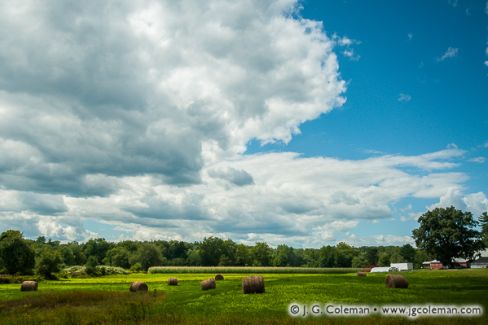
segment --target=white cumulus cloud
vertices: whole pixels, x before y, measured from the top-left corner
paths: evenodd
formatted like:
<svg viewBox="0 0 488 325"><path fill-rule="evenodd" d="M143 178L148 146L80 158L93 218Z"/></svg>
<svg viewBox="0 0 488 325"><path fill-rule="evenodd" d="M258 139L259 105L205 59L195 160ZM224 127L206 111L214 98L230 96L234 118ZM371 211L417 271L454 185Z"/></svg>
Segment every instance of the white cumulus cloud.
<svg viewBox="0 0 488 325"><path fill-rule="evenodd" d="M10 187L48 192L68 192L75 195L104 195L114 189L93 187L87 178L152 174L158 175L168 183L183 184L199 182L200 171L205 163L244 152L248 141L255 138L264 143L279 141L288 142L299 130L300 124L330 110L344 102L345 83L340 79L336 57L332 50L334 43L324 33L321 22L290 17L297 5L295 1L190 1L176 2L172 1L88 2L73 3L25 1L20 6L6 0L0 4L0 138L1 151L15 151L1 158L2 171L0 182Z"/></svg>
<svg viewBox="0 0 488 325"><path fill-rule="evenodd" d="M457 56L459 52L459 49L457 48L452 47L448 47L448 49L436 60L441 61L445 61L445 60L453 58Z"/></svg>
<svg viewBox="0 0 488 325"><path fill-rule="evenodd" d="M465 194L463 185L468 175L450 169L457 167L465 152L455 146L439 151L413 156L382 154L369 159L349 160L327 157L305 157L293 152L245 154L246 146L251 139L266 143L281 141L287 144L300 130L300 125L343 104L345 88L334 49L347 56L359 58L352 47L359 42L347 37L327 36L321 22L301 18L295 0L239 1L165 1L43 2L27 1L0 1L0 230L17 227L28 236L42 235L65 240L84 239L99 235L89 222L103 224L120 238L201 240L205 236L216 235L246 242L265 240L274 245L285 242L299 246L316 246L354 236L354 231L361 223L391 218L395 204L406 198L450 201L461 195L466 206L481 210L486 199L483 193ZM374 243L405 239L390 236L370 238Z"/></svg>

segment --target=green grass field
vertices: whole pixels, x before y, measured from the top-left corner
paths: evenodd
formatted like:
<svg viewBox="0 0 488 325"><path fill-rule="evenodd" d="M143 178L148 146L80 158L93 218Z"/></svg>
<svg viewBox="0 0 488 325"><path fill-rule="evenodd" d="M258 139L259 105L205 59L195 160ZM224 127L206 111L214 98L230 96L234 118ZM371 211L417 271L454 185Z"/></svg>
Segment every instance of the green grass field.
<svg viewBox="0 0 488 325"><path fill-rule="evenodd" d="M366 277L358 277L353 273L305 274L283 274L271 273L265 274L266 290L265 294L243 295L241 288L241 278L246 274L224 273L225 281L218 281L216 290L200 291L199 281L216 275L212 273L134 274L40 282L38 292L21 292L18 284L0 284L0 324L299 324L348 323L401 324L407 322L408 318L372 316L352 318L348 317L322 317L291 318L286 311L290 303L297 302L308 304L318 303L382 305L401 304L447 304L452 305L479 304L488 309L488 270L444 270L440 271L418 271L403 273L411 283L408 289L387 289L384 284L385 274L370 274ZM437 318L417 318L416 322L442 324L470 323L479 324L488 323L488 317L460 318L447 317ZM128 289L131 281L145 281L149 287L148 294L130 293ZM169 286L165 283L168 277L178 277L179 286Z"/></svg>

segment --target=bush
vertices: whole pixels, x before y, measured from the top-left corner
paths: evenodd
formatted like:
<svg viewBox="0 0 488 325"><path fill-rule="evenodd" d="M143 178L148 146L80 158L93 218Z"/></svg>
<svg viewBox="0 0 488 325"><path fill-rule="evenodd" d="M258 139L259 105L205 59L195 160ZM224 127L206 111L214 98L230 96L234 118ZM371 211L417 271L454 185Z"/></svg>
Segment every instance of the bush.
<svg viewBox="0 0 488 325"><path fill-rule="evenodd" d="M100 265L95 267L95 271L92 275L108 275L125 274L129 274L128 270L118 267L104 265ZM90 275L86 271L86 266L72 266L62 270L61 275L69 277L86 277Z"/></svg>
<svg viewBox="0 0 488 325"><path fill-rule="evenodd" d="M130 269L131 272L140 272L142 271L142 267L140 263L136 263L132 265Z"/></svg>
<svg viewBox="0 0 488 325"><path fill-rule="evenodd" d="M62 274L66 274L66 276L73 277L82 277L87 275L86 273L85 266L81 266L77 265L78 266L73 266L66 268L62 271Z"/></svg>

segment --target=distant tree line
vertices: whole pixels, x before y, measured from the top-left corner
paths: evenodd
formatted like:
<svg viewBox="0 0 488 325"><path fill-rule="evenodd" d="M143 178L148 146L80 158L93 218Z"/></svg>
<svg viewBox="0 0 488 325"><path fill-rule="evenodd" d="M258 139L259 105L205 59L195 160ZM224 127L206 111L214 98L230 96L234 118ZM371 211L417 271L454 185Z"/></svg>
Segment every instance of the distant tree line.
<svg viewBox="0 0 488 325"><path fill-rule="evenodd" d="M145 271L152 266L289 266L316 267L362 267L378 265L388 265L392 262L413 262L419 264L430 257L424 251L418 250L408 244L401 247L390 246L374 247L354 247L342 242L334 246L324 246L320 248L294 248L284 244L272 249L267 243L259 242L252 246L237 243L231 240L214 237L205 238L203 241L190 243L172 240L107 242L104 238L91 239L84 243L73 242L63 243L40 237L35 240L24 239L20 231L8 230L0 235L0 273L18 274L37 274L49 278L63 267L77 265L86 265L87 272L99 265L110 265L138 271Z"/></svg>
<svg viewBox="0 0 488 325"><path fill-rule="evenodd" d="M459 256L472 257L474 253L488 245L488 215L484 212L477 222L469 212L462 212L451 207L427 212L419 218L420 227L412 232L418 248L415 248L408 244L400 247L394 246L372 246L354 247L342 242L334 246L324 246L320 248L294 248L283 244L273 248L264 242L259 242L252 246L237 243L229 239L210 237L200 242L188 242L172 240L107 242L104 238L91 239L84 243L73 242L63 243L40 237L35 240L24 239L20 231L8 230L0 234L0 273L17 274L36 274L43 277L50 278L63 267L78 265L85 265L87 274L93 273L98 265L109 265L137 271L145 271L152 266L290 266L313 267L357 267L388 266L392 263L411 262L418 268L423 261L437 258L449 264L451 256ZM481 232L474 229L481 223Z"/></svg>

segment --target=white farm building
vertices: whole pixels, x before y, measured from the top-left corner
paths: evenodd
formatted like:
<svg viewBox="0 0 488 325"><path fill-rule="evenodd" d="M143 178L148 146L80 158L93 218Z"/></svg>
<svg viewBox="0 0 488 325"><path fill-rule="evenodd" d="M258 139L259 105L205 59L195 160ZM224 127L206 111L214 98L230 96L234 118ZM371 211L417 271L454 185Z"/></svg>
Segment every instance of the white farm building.
<svg viewBox="0 0 488 325"><path fill-rule="evenodd" d="M370 272L373 273L380 273L393 272L397 272L398 270L397 268L393 267L373 267Z"/></svg>
<svg viewBox="0 0 488 325"><path fill-rule="evenodd" d="M413 270L413 263L391 263L390 267L395 267L400 271L408 271Z"/></svg>

